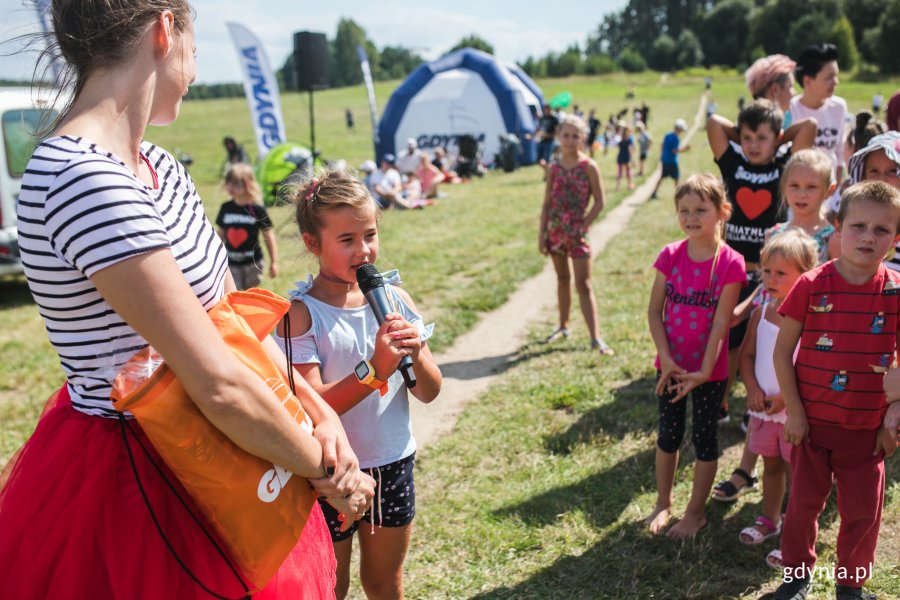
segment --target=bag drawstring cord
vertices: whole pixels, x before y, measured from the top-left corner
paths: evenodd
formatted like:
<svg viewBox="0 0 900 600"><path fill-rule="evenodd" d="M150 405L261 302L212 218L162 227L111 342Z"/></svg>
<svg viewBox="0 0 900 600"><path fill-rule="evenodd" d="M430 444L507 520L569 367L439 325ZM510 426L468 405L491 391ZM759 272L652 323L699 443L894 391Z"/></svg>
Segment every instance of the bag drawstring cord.
<svg viewBox="0 0 900 600"><path fill-rule="evenodd" d="M150 463L166 485L212 545L225 562L247 594L235 600L250 600L250 590L227 556L186 503L159 467L128 422L124 415L120 414L118 418L123 439L130 463L138 488L156 529L169 551L183 571L202 589L211 596L220 600L234 600L214 592L201 582L180 557L164 533L160 523L148 499L139 475L127 434L130 433L137 443Z"/></svg>
<svg viewBox="0 0 900 600"><path fill-rule="evenodd" d="M375 510L378 509L378 526L380 529L383 525L383 511L381 499L382 483L382 478L381 467L369 468L369 476L375 478L375 472L377 472L377 481L376 488L377 490L376 505L370 508L370 516L371 534L375 534Z"/></svg>

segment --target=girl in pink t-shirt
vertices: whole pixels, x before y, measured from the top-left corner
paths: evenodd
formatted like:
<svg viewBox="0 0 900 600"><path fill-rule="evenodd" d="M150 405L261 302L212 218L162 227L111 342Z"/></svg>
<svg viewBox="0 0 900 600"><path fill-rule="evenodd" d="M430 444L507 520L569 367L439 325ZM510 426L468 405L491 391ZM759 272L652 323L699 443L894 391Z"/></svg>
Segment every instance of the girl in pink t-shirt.
<svg viewBox="0 0 900 600"><path fill-rule="evenodd" d="M746 276L743 257L724 243L723 228L731 212L721 180L709 174L697 174L688 178L676 191L675 202L679 225L687 238L663 247L653 266L657 270L648 308L649 328L658 352L655 365L658 372L656 391L659 398L660 420L656 456L657 504L644 523L653 534L662 534L671 516L674 477L685 426L687 394L691 394L693 417L692 441L697 455L692 493L683 518L666 532L669 537L683 538L692 537L706 525L705 506L718 467L717 418L719 405L723 398L728 376L727 339L731 316Z"/></svg>

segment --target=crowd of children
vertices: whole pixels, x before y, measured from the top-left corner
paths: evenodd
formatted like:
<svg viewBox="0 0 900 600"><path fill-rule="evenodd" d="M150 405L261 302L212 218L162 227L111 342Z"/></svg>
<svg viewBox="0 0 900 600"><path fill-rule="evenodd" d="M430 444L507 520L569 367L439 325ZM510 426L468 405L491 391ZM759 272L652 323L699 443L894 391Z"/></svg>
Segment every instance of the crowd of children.
<svg viewBox="0 0 900 600"><path fill-rule="evenodd" d="M785 129L778 90L792 82L776 70L791 62L785 57L773 57L753 66L747 76L756 100L744 105L735 124L716 114L708 115L707 138L722 179L708 174L693 175L680 185L677 158L683 121L663 141L663 177L676 179L675 210L685 239L665 246L654 264L656 272L648 309L649 328L657 350L659 417L656 463L657 504L644 523L651 533L690 538L706 525L704 508L717 468L716 421L738 369L747 393L747 437L739 468L711 491L714 500L731 501L755 487L758 456L764 457L762 514L739 533L739 542L755 546L780 536L781 544L764 558L767 565L784 571L783 582L773 596L779 600L806 599L816 559L817 520L836 481L841 521L837 544L836 599L873 598L862 589L872 573L884 499L884 459L895 452L898 420L885 374L894 362L900 328L900 263L895 254L900 224L900 132L883 132L868 113L859 116L856 127L845 135L846 103L834 95L839 75L835 47L817 44L799 55L795 73L804 92L790 100L791 125ZM673 478L685 425L685 398L691 393L695 460L692 494L682 518L670 528Z"/></svg>
<svg viewBox="0 0 900 600"><path fill-rule="evenodd" d="M661 176L651 196L655 198L664 179L673 178L675 214L684 238L666 245L657 256L648 309L649 330L655 345L659 420L655 465L658 501L644 523L651 534L690 539L706 526L706 500L731 501L755 487L757 459L763 457L761 514L737 536L741 543L755 547L780 536L780 546L767 553L765 563L786 573L775 599L802 600L810 588L819 516L836 480L841 523L838 538L837 600L871 597L861 591L873 568L884 495L884 460L897 446L886 428L888 405L899 393L885 394L882 381L896 356L900 294L900 132L886 132L869 113L859 114L855 127L845 133L847 104L834 94L838 79L837 55L830 45L807 48L796 64L781 55L758 60L746 75L754 100L743 104L735 124L711 110L706 125L708 144L720 174L695 173L682 182L678 158L690 146L680 143L688 125L679 118L661 143ZM361 465L377 481L377 502L364 517L366 535L359 535L361 584L370 596L402 596L402 569L415 513L415 446L409 415L409 395L430 403L440 391L441 376L426 343L431 334L407 292L396 286L400 274L388 273L386 287L394 309L379 325L356 282L356 269L378 258L378 221L381 208L420 208L439 195L438 184L458 180L439 150L432 159L411 141L402 158L385 155L379 168L369 160L362 165L363 182L336 170L315 177L294 193L297 219L305 246L318 259L318 274L291 292L292 308L277 332L295 367L338 413ZM616 190L623 176L633 190L633 167L641 177L651 144L644 105L631 123L613 116L602 133L595 113L556 115L548 108L539 124L539 151L546 173L538 251L551 257L557 276L559 323L546 342L568 337L573 279L593 350L606 357L615 353L600 335L587 232L604 207L602 177L593 156L596 147L617 149ZM226 171L225 188L230 197L215 220L238 288L256 287L265 271L259 239L261 233L269 254L268 276L277 276L277 245L251 167L237 162ZM746 438L740 463L729 478L715 484L719 457L718 428L737 374L746 389ZM359 523L347 526L341 514L322 502L338 561L336 597L348 594L352 541ZM675 475L686 427L688 397L692 407L693 491L681 517L673 524ZM418 385L408 389L397 368L402 357L413 356ZM794 69L803 93L789 99Z"/></svg>

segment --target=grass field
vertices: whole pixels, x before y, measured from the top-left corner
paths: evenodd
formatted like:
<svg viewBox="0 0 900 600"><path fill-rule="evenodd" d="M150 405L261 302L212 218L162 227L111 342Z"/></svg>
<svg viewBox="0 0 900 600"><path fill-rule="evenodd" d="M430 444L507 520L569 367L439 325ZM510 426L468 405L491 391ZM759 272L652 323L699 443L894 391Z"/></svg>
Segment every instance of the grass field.
<svg viewBox="0 0 900 600"><path fill-rule="evenodd" d="M651 262L662 245L679 237L671 203L671 182L661 189L662 199L639 210L630 228L614 240L595 264L595 284L605 338L619 351L615 358L601 363L584 349L589 343L577 318L572 339L552 348L538 342L555 323L549 313L498 385L469 406L454 431L420 455L417 477L420 509L408 564L408 598L748 598L774 586L778 577L761 562L770 547L750 549L737 543L737 532L757 516L758 493L731 506L709 506L710 527L693 542L678 543L650 538L638 525L655 500L653 472L656 409L652 395L652 344L644 323ZM542 269L544 259L534 250L543 187L539 168L524 168L510 174L492 172L478 181L445 189L450 196L428 210L384 213L380 267L401 267L408 288L426 316L438 322L433 346L440 351L474 323L481 313L501 305L518 283ZM1 280L0 289L0 464L31 433L43 400L63 378L23 281ZM704 74L676 75L647 74L540 81L546 97L568 89L584 110L595 107L601 117L645 100L651 108L650 130L656 140L648 168L657 163L660 141L676 117L688 119L695 113ZM223 155L221 137L231 134L250 148L252 136L244 100L185 102L180 120L172 127L150 130L146 137L170 149L178 147L194 156L192 172L211 215L226 197L219 185ZM346 158L354 166L372 154L364 91L357 87L316 93L316 142L327 158ZM900 482L900 460L889 464L888 494L878 563L871 585L884 598L900 598ZM264 285L281 293L315 268L300 246L288 206L273 210L279 236L282 276ZM307 97L291 94L282 97L289 139L308 140ZM713 91L720 113L733 117L744 85L738 76L714 73ZM865 109L876 90L889 95L900 81L877 84L845 83L838 89L853 110ZM682 171L715 170L701 130L683 157ZM742 435L735 424L722 428L723 473L736 465ZM822 565L834 563L835 509L829 504L820 545ZM613 194L615 155L599 156L610 207L626 193ZM683 508L690 488L689 448L676 481L676 505ZM357 131L345 132L342 112L349 106L357 116ZM381 108L396 83L383 83L375 87ZM638 97L629 104L622 99L626 85L635 84ZM822 581L815 590L825 595L830 585Z"/></svg>

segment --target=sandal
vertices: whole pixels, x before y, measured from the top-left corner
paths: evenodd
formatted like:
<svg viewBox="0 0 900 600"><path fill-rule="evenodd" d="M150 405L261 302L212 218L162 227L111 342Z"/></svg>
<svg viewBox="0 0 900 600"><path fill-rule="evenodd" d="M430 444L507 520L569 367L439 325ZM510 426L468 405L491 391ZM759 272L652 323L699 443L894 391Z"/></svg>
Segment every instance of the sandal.
<svg viewBox="0 0 900 600"><path fill-rule="evenodd" d="M754 546L760 545L769 538L777 536L781 533L782 524L780 521L777 525L764 515L760 515L756 519L753 526L747 527L742 530L739 535L739 541L745 545ZM767 533L759 530L757 526L766 529Z"/></svg>
<svg viewBox="0 0 900 600"><path fill-rule="evenodd" d="M780 571L783 569L782 560L782 553L780 549L776 548L769 552L765 559L766 565L775 570Z"/></svg>
<svg viewBox="0 0 900 600"><path fill-rule="evenodd" d="M549 335L545 340L545 343L552 343L557 341L563 338L568 338L570 335L570 331L566 328L560 327Z"/></svg>
<svg viewBox="0 0 900 600"><path fill-rule="evenodd" d="M601 339L594 339L591 344L591 349L595 351L599 351L601 356L611 356L615 355L615 351L607 344Z"/></svg>
<svg viewBox="0 0 900 600"><path fill-rule="evenodd" d="M712 500L723 502L732 502L738 499L739 496L750 491L756 490L757 478L751 475L741 468L738 468L733 471L732 476L737 475L744 479L747 483L739 488L733 484L730 480L724 480L715 485L713 489L714 492L721 492L721 494L712 493Z"/></svg>

